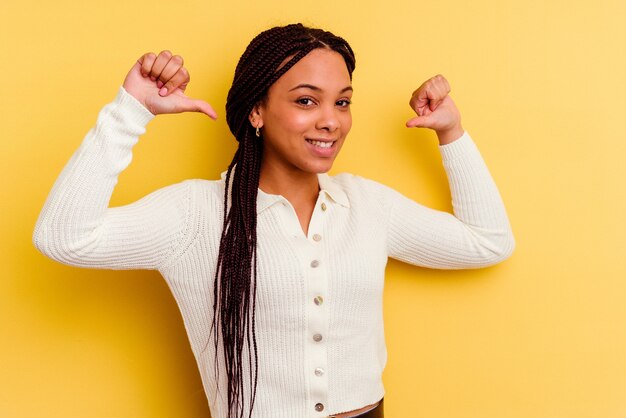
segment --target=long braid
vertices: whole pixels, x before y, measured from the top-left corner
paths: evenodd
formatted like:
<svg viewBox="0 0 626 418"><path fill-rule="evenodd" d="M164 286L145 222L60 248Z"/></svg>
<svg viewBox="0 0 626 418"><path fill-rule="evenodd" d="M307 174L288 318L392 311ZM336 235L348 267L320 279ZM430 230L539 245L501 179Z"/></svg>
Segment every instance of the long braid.
<svg viewBox="0 0 626 418"><path fill-rule="evenodd" d="M211 331L215 332L214 345L217 354L221 333L227 382L228 418L243 418L245 411L243 352L247 350L247 360L250 367L249 407L247 416L251 418L256 396L258 376L258 359L255 329L257 254L257 216L256 207L263 150L263 139L257 137L248 118L254 107L265 99L270 86L301 59L314 49L319 48L331 49L343 55L350 77L355 66L354 53L346 41L326 31L306 27L300 24L293 24L282 27L276 27L263 32L253 39L241 57L236 68L233 83L227 97L226 110L227 122L239 145L226 174L224 198L224 221L220 244L214 288L214 313ZM216 355L215 366L219 381L218 359ZM281 66L287 58L291 59Z"/></svg>

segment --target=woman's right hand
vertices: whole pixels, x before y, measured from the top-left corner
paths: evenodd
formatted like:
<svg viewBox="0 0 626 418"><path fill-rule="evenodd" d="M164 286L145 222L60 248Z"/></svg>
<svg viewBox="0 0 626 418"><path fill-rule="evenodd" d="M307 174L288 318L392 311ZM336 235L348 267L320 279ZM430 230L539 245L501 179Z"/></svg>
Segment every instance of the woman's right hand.
<svg viewBox="0 0 626 418"><path fill-rule="evenodd" d="M213 119L217 118L216 112L207 102L197 99L193 99L185 95L184 92L190 79L189 74L184 66L182 57L175 55L166 50L156 55L152 53L147 53L140 57L137 62L131 69L123 83L124 89L135 98L154 115L171 113L194 112L204 113Z"/></svg>

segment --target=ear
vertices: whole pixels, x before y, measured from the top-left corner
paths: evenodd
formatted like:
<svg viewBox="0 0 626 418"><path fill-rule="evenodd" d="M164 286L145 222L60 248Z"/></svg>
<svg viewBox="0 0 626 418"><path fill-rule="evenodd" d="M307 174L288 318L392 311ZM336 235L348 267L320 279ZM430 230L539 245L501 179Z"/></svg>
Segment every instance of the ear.
<svg viewBox="0 0 626 418"><path fill-rule="evenodd" d="M263 119L260 104L256 104L253 108L249 115L249 120L251 124L254 128L261 128L263 125Z"/></svg>

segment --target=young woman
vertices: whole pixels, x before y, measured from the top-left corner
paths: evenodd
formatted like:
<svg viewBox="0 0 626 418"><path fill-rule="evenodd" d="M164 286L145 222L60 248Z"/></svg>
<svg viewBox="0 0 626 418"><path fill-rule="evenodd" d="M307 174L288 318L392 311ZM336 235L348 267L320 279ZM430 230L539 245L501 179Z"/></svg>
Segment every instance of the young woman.
<svg viewBox="0 0 626 418"><path fill-rule="evenodd" d="M210 104L187 97L184 92L190 78L181 58L166 51L142 56L128 74L115 100L101 111L96 125L88 134L56 182L41 213L34 234L34 243L44 254L60 262L82 267L122 269L157 269L167 281L179 306L200 371L213 418L246 416L258 418L337 417L383 417L382 373L386 362L382 315L382 294L387 257L391 257L417 265L444 269L475 268L496 264L509 256L515 244L500 195L472 139L461 127L460 115L449 95L450 87L442 75L429 79L414 92L409 105L418 113L406 126L435 129L452 193L454 215L429 209L376 182L346 173L333 177L327 175L351 128L351 78L355 65L354 53L346 41L328 32L296 24L269 29L253 39L238 63L226 105L226 120L240 146L221 181L189 180L160 189L130 205L108 208L109 200L119 175L131 162L131 151L148 122L157 114L196 111L217 117Z"/></svg>

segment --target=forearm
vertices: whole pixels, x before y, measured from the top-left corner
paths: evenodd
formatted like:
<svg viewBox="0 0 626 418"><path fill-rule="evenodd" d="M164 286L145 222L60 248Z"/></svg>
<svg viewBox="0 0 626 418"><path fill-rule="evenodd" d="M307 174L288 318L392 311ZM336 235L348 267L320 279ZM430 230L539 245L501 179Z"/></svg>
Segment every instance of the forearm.
<svg viewBox="0 0 626 418"><path fill-rule="evenodd" d="M439 146L448 178L452 197L453 214L428 208L411 201L403 196L395 196L390 218L390 256L414 264L436 268L476 268L495 264L507 258L512 252L515 244L504 205L494 181L482 157L469 135L466 133L451 143Z"/></svg>
<svg viewBox="0 0 626 418"><path fill-rule="evenodd" d="M93 244L96 229L102 224L112 194L120 173L129 165L132 158L132 147L137 143L139 135L145 132L145 126L154 116L121 89L114 101L103 108L100 113L95 127L90 130L57 179L39 216L33 236L34 245L46 255L59 261L70 264L77 264L80 253Z"/></svg>
<svg viewBox="0 0 626 418"><path fill-rule="evenodd" d="M448 179L451 193L454 216L462 222L471 233L474 239L468 241L471 246L479 246L492 253L493 263L498 262L510 255L514 247L514 239L504 204L494 180L489 171L485 162L471 137L465 132L462 137L451 143L440 146L444 166Z"/></svg>

